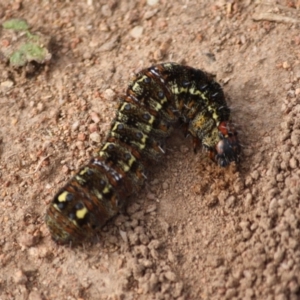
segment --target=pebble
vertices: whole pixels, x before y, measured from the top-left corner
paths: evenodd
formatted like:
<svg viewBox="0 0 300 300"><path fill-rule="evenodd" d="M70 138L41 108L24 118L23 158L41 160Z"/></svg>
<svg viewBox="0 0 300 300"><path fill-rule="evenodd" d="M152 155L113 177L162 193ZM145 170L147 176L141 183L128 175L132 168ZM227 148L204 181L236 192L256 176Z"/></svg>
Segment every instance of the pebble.
<svg viewBox="0 0 300 300"><path fill-rule="evenodd" d="M227 208L231 208L235 206L236 199L235 196L231 195L233 196L228 197L226 201L226 206Z"/></svg>
<svg viewBox="0 0 300 300"><path fill-rule="evenodd" d="M89 132L91 132L92 133L97 131L98 129L97 124L95 123L91 123L90 125L89 123L88 129L89 127Z"/></svg>
<svg viewBox="0 0 300 300"><path fill-rule="evenodd" d="M109 5L108 4L104 4L101 8L101 12L103 16L107 17L111 17L112 15L112 11Z"/></svg>
<svg viewBox="0 0 300 300"><path fill-rule="evenodd" d="M269 215L273 217L274 216L277 214L278 204L277 199L275 198L273 198L270 203L269 206Z"/></svg>
<svg viewBox="0 0 300 300"><path fill-rule="evenodd" d="M130 34L133 38L137 39L141 37L143 33L144 28L143 27L138 25L139 26L135 26L132 30L131 28Z"/></svg>
<svg viewBox="0 0 300 300"><path fill-rule="evenodd" d="M127 235L131 245L138 245L139 241L139 237L137 233L130 231Z"/></svg>
<svg viewBox="0 0 300 300"><path fill-rule="evenodd" d="M291 141L292 145L296 147L299 146L300 142L300 134L299 130L296 130L292 132L291 137Z"/></svg>
<svg viewBox="0 0 300 300"><path fill-rule="evenodd" d="M39 237L37 236L33 236L35 235L25 233L25 234L22 235L19 240L19 244L24 247L29 248L27 247L31 247L38 243L39 239Z"/></svg>
<svg viewBox="0 0 300 300"><path fill-rule="evenodd" d="M254 180L258 180L259 176L260 176L258 171L256 170L251 173L251 176Z"/></svg>
<svg viewBox="0 0 300 300"><path fill-rule="evenodd" d="M186 145L181 145L180 148L180 152L184 154L187 154L185 153L189 152L189 147L185 146Z"/></svg>
<svg viewBox="0 0 300 300"><path fill-rule="evenodd" d="M292 169L296 169L298 166L298 162L296 158L294 157L292 157L289 161L289 165Z"/></svg>
<svg viewBox="0 0 300 300"><path fill-rule="evenodd" d="M31 291L29 295L28 300L42 300L43 298L39 292L34 290L32 291Z"/></svg>
<svg viewBox="0 0 300 300"><path fill-rule="evenodd" d="M164 274L164 275L166 279L172 282L175 282L176 280L176 274L170 271L169 271Z"/></svg>
<svg viewBox="0 0 300 300"><path fill-rule="evenodd" d="M13 81L9 80L5 80L7 81L0 82L2 83L0 84L2 88L10 88L14 85Z"/></svg>
<svg viewBox="0 0 300 300"><path fill-rule="evenodd" d="M157 276L153 273L152 273L148 282L149 284L149 291L152 291L153 292L157 290L158 288L158 281L159 283Z"/></svg>
<svg viewBox="0 0 300 300"><path fill-rule="evenodd" d="M154 211L156 211L157 207L156 204L152 204L148 206L146 210L146 213L150 213Z"/></svg>
<svg viewBox="0 0 300 300"><path fill-rule="evenodd" d="M95 112L91 112L90 115L91 118L94 123L98 124L100 122L100 118L98 114ZM113 92L114 93L113 91L109 89L109 93ZM107 90L104 92L105 93ZM105 95L107 96L106 93Z"/></svg>
<svg viewBox="0 0 300 300"><path fill-rule="evenodd" d="M92 132L90 135L90 140L97 143L100 143L101 139L99 133L97 132Z"/></svg>
<svg viewBox="0 0 300 300"><path fill-rule="evenodd" d="M107 89L103 92L102 96L109 101L113 101L116 95L116 93L111 89Z"/></svg>
<svg viewBox="0 0 300 300"><path fill-rule="evenodd" d="M128 243L128 239L127 234L125 231L119 230L120 235L124 242L127 243Z"/></svg>
<svg viewBox="0 0 300 300"><path fill-rule="evenodd" d="M147 11L144 15L144 19L147 20L151 19L151 18L157 14L159 10L158 9L154 9L150 11Z"/></svg>
<svg viewBox="0 0 300 300"><path fill-rule="evenodd" d="M245 205L246 207L250 207L251 206L253 197L251 193L247 193L245 199Z"/></svg>
<svg viewBox="0 0 300 300"><path fill-rule="evenodd" d="M98 52L104 52L113 50L118 44L119 42L119 37L120 36L116 35L114 36L109 40L100 46L98 50L100 51Z"/></svg>
<svg viewBox="0 0 300 300"><path fill-rule="evenodd" d="M285 69L289 69L291 65L286 61L285 61L282 63L282 67Z"/></svg>
<svg viewBox="0 0 300 300"><path fill-rule="evenodd" d="M134 214L136 212L140 209L140 205L136 203L132 203L131 205L127 207L127 213L130 215Z"/></svg>
<svg viewBox="0 0 300 300"><path fill-rule="evenodd" d="M71 127L73 131L75 131L79 128L80 122L79 120L78 120L74 122Z"/></svg>
<svg viewBox="0 0 300 300"><path fill-rule="evenodd" d="M158 0L147 0L147 4L150 6L154 6L154 5L158 4Z"/></svg>
<svg viewBox="0 0 300 300"><path fill-rule="evenodd" d="M24 284L28 281L27 277L23 272L22 270L18 270L14 275L14 279L15 283L20 284Z"/></svg>
<svg viewBox="0 0 300 300"><path fill-rule="evenodd" d="M86 139L86 135L83 133L79 133L77 137L78 141L85 141Z"/></svg>
<svg viewBox="0 0 300 300"><path fill-rule="evenodd" d="M151 200L155 200L156 199L156 195L152 193L147 193L146 198L147 196L147 199Z"/></svg>
<svg viewBox="0 0 300 300"><path fill-rule="evenodd" d="M177 282L175 285L175 288L174 288L172 293L174 298L178 298L182 293L183 287L183 282L179 281L181 282Z"/></svg>

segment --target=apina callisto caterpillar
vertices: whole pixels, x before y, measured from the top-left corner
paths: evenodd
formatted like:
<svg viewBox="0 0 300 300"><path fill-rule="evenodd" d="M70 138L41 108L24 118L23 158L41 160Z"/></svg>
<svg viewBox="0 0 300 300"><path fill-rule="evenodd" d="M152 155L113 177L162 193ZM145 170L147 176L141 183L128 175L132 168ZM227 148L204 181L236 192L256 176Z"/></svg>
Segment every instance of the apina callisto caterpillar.
<svg viewBox="0 0 300 300"><path fill-rule="evenodd" d="M116 215L128 197L141 188L146 178L145 170L151 162L159 161L164 154L164 141L170 134L175 122L180 119L185 123L187 132L193 137L194 148L201 143L206 148L211 159L222 167L226 167L233 162L238 162L240 153L240 146L235 128L230 120L230 110L226 103L224 94L219 84L213 80L212 76L200 70L174 63L162 63L142 70L133 77L122 99L106 139L97 156L91 159L88 165L81 168L78 172L55 196L46 213L46 223L49 228L53 239L59 243L77 243L94 235L95 229L101 227L111 218Z"/></svg>

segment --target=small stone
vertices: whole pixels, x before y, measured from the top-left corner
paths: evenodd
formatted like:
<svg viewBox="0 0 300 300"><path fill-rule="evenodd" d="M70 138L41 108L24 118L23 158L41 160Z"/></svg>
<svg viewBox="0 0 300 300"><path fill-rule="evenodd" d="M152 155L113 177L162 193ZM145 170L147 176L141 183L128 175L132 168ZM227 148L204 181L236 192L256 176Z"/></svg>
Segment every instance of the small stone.
<svg viewBox="0 0 300 300"><path fill-rule="evenodd" d="M90 140L94 141L92 142L100 143L101 139L99 133L97 132L92 132L90 135Z"/></svg>
<svg viewBox="0 0 300 300"><path fill-rule="evenodd" d="M91 51L87 51L83 53L83 59L86 60L91 60L92 56L92 52Z"/></svg>
<svg viewBox="0 0 300 300"><path fill-rule="evenodd" d="M153 204L149 205L146 209L146 213L150 213L154 211L156 211L157 207L156 204Z"/></svg>
<svg viewBox="0 0 300 300"><path fill-rule="evenodd" d="M147 193L146 198L147 196L147 199L151 200L155 200L156 198L155 194L151 193Z"/></svg>
<svg viewBox="0 0 300 300"><path fill-rule="evenodd" d="M37 106L37 108L38 112L42 112L44 109L44 104L40 102L39 102Z"/></svg>
<svg viewBox="0 0 300 300"><path fill-rule="evenodd" d="M226 201L226 207L230 208L234 207L236 200L235 196L231 195L233 196L228 197Z"/></svg>
<svg viewBox="0 0 300 300"><path fill-rule="evenodd" d="M7 81L0 82L2 83L0 84L2 88L10 88L14 85L13 81L9 80L5 80Z"/></svg>
<svg viewBox="0 0 300 300"><path fill-rule="evenodd" d="M103 5L101 8L101 12L103 16L107 17L111 17L112 15L112 11L109 5L107 4Z"/></svg>
<svg viewBox="0 0 300 300"><path fill-rule="evenodd" d="M119 230L121 237L125 243L128 243L128 239L127 234L125 231Z"/></svg>
<svg viewBox="0 0 300 300"><path fill-rule="evenodd" d="M293 169L297 168L298 166L298 162L296 158L294 157L292 157L289 162L290 167Z"/></svg>
<svg viewBox="0 0 300 300"><path fill-rule="evenodd" d="M260 176L258 171L256 170L251 173L251 177L256 180L258 180L259 176Z"/></svg>
<svg viewBox="0 0 300 300"><path fill-rule="evenodd" d="M172 282L175 282L176 280L176 274L170 271L169 271L164 274L164 275L166 279Z"/></svg>
<svg viewBox="0 0 300 300"><path fill-rule="evenodd" d="M184 154L185 154L189 151L189 147L188 147L184 145L183 145L181 146L180 147L180 151Z"/></svg>
<svg viewBox="0 0 300 300"><path fill-rule="evenodd" d="M127 207L127 213L130 215L134 214L136 212L140 209L140 205L136 203L132 203L131 205Z"/></svg>
<svg viewBox="0 0 300 300"><path fill-rule="evenodd" d="M252 200L253 198L251 193L247 193L245 199L245 205L246 207L250 207L252 203Z"/></svg>
<svg viewBox="0 0 300 300"><path fill-rule="evenodd" d="M29 295L28 300L41 300L43 299L41 295L38 291L32 290L34 291L31 291Z"/></svg>
<svg viewBox="0 0 300 300"><path fill-rule="evenodd" d="M174 298L178 298L182 293L183 287L183 282L179 281L181 282L177 282L175 285L175 287L172 293Z"/></svg>
<svg viewBox="0 0 300 300"><path fill-rule="evenodd" d="M152 292L156 291L158 287L158 280L157 276L153 273L152 273L149 280L149 291Z"/></svg>
<svg viewBox="0 0 300 300"><path fill-rule="evenodd" d="M282 67L285 69L289 69L290 68L290 64L286 61L282 63Z"/></svg>
<svg viewBox="0 0 300 300"><path fill-rule="evenodd" d="M154 6L154 5L158 4L158 0L147 0L147 4L150 6Z"/></svg>
<svg viewBox="0 0 300 300"><path fill-rule="evenodd" d="M69 167L67 165L63 165L62 168L62 173L64 174L68 174L69 172Z"/></svg>
<svg viewBox="0 0 300 300"><path fill-rule="evenodd" d="M149 20L150 19L155 15L157 14L159 10L158 9L154 9L150 11L146 11L143 17L144 17L145 20Z"/></svg>
<svg viewBox="0 0 300 300"><path fill-rule="evenodd" d="M15 283L20 284L24 284L28 281L27 277L23 272L22 270L19 270L15 273L14 278Z"/></svg>
<svg viewBox="0 0 300 300"><path fill-rule="evenodd" d="M100 118L98 114L95 112L91 112L90 115L91 118L94 123L98 124L100 122ZM109 90L111 94L111 91L114 93L112 90Z"/></svg>
<svg viewBox="0 0 300 300"><path fill-rule="evenodd" d="M299 146L300 142L300 135L299 130L296 130L292 132L291 137L291 141L294 147L295 145L296 147Z"/></svg>
<svg viewBox="0 0 300 300"><path fill-rule="evenodd" d="M169 187L168 183L167 182L163 182L162 186L163 190L167 190Z"/></svg>
<svg viewBox="0 0 300 300"><path fill-rule="evenodd" d="M23 234L19 240L19 244L23 247L24 247L28 248L33 246L38 243L39 239L39 236L33 236L35 235L24 233L26 234Z"/></svg>
<svg viewBox="0 0 300 300"><path fill-rule="evenodd" d="M80 123L81 122L77 120L77 121L74 122L71 127L73 131L77 130L79 127Z"/></svg>
<svg viewBox="0 0 300 300"><path fill-rule="evenodd" d="M91 123L93 124L89 124L88 128L89 126L89 132L91 132L92 133L97 131L98 129L97 124L95 123Z"/></svg>
<svg viewBox="0 0 300 300"><path fill-rule="evenodd" d="M133 38L137 39L141 37L143 33L143 29L144 31L143 27L138 25L139 26L135 26L130 32L130 34Z"/></svg>
<svg viewBox="0 0 300 300"><path fill-rule="evenodd" d="M276 198L273 198L270 203L269 206L269 215L271 216L275 216L277 212L278 207L278 203Z"/></svg>
<svg viewBox="0 0 300 300"><path fill-rule="evenodd" d="M175 256L171 250L169 248L168 253L168 261L171 261L169 262L174 263L176 259Z"/></svg>
<svg viewBox="0 0 300 300"><path fill-rule="evenodd" d="M102 96L109 101L113 101L115 97L116 93L111 89L107 89L103 92Z"/></svg>
<svg viewBox="0 0 300 300"><path fill-rule="evenodd" d="M282 173L278 173L280 174L277 174L276 179L278 182L283 182L284 181L284 177Z"/></svg>
<svg viewBox="0 0 300 300"><path fill-rule="evenodd" d="M78 141L85 141L86 137L87 136L83 133L79 133L77 137Z"/></svg>
<svg viewBox="0 0 300 300"><path fill-rule="evenodd" d="M127 235L130 243L132 245L137 245L139 242L139 238L138 234L134 233L136 232L129 231Z"/></svg>

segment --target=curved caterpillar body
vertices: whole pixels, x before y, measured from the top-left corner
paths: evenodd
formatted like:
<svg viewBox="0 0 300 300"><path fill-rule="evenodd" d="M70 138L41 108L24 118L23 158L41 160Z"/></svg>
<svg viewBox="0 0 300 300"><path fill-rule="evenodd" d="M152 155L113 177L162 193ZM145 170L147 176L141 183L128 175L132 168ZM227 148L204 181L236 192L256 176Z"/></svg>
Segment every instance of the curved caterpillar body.
<svg viewBox="0 0 300 300"><path fill-rule="evenodd" d="M145 170L150 163L160 159L164 153L163 145L165 140L170 134L174 123L179 119L186 123L187 131L193 138L195 148L200 142L208 151L210 158L223 167L239 160L240 147L235 129L230 121L230 110L227 105L220 85L213 80L211 75L197 69L173 63L162 63L140 71L131 81L118 109L105 142L95 158L91 160L89 164L80 169L76 175L57 193L47 211L46 222L53 238L57 243L79 242L94 235L94 229L102 226L112 217L116 215L126 198L139 189L145 181Z"/></svg>

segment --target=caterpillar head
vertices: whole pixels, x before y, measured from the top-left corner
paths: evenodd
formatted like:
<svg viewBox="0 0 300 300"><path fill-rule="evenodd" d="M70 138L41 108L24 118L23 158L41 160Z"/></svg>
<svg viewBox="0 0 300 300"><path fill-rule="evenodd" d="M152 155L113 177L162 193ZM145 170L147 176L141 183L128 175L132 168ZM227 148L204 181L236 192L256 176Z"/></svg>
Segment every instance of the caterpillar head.
<svg viewBox="0 0 300 300"><path fill-rule="evenodd" d="M218 127L220 139L213 150L214 153L212 158L222 167L227 167L230 163L235 162L237 163L239 160L240 149L240 145L238 140L237 133L233 125L229 120L225 122L221 122Z"/></svg>

